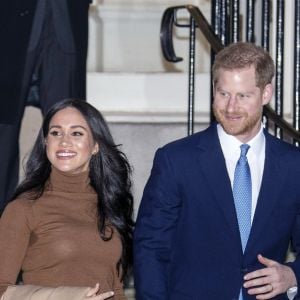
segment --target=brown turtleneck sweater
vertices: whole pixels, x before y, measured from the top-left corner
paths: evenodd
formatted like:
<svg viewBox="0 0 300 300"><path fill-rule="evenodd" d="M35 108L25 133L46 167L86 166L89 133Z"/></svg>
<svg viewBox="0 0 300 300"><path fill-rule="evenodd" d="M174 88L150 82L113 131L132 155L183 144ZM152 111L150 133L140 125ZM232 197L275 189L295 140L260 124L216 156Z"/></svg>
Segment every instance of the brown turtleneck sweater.
<svg viewBox="0 0 300 300"><path fill-rule="evenodd" d="M23 272L23 284L28 284L52 287L63 286L86 286L93 287L99 281L101 292L113 290L115 294L114 300L125 299L122 286L116 270L116 264L121 254L121 241L116 231L111 240L106 242L101 239L97 230L96 211L97 195L89 183L88 171L77 175L67 175L53 169L46 189L42 197L37 200L31 200L21 197L8 204L0 220L0 295L6 290L7 286L15 284L20 268Z"/></svg>

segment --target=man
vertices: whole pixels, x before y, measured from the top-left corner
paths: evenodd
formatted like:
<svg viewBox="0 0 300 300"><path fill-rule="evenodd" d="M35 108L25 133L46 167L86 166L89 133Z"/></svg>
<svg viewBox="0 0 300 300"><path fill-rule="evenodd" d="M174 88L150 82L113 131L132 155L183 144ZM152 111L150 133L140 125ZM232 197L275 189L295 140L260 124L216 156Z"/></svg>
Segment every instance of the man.
<svg viewBox="0 0 300 300"><path fill-rule="evenodd" d="M273 91L271 82L274 75L274 64L268 53L261 48L249 43L236 43L225 48L216 56L213 68L214 99L213 108L218 124L213 124L205 130L183 139L170 143L157 151L151 175L145 188L137 220L135 235L135 282L138 300L177 300L192 299L207 300L288 299L287 294L295 293L300 274L300 261L297 257L293 263L284 263L290 240L298 253L300 246L300 153L298 148L277 139L262 129L262 109L271 99Z"/></svg>
<svg viewBox="0 0 300 300"><path fill-rule="evenodd" d="M91 0L16 0L12 1L1 1L0 8L0 38L2 42L0 52L0 153L1 157L0 170L0 211L12 196L18 180L19 164L19 148L18 143L20 127L24 111L25 105L34 105L40 107L43 114L55 103L65 98L85 98L87 42L88 38L88 11Z"/></svg>

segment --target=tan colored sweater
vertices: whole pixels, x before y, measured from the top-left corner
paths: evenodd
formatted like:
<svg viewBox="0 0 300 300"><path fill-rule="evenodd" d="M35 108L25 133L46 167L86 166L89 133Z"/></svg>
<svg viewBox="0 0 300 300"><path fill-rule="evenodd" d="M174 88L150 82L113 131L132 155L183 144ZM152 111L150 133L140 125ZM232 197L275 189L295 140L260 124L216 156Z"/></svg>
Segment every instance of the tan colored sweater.
<svg viewBox="0 0 300 300"><path fill-rule="evenodd" d="M116 270L116 264L121 254L121 241L116 231L111 240L106 242L101 239L97 230L96 209L97 195L90 185L87 172L77 175L65 175L53 169L49 182L43 196L37 200L29 200L21 197L8 204L0 220L0 295L6 290L7 286L15 284L20 269L23 269L23 283L27 284L52 287L63 286L86 286L93 287L99 281L101 292L113 290L115 294L114 300L125 299L122 286Z"/></svg>

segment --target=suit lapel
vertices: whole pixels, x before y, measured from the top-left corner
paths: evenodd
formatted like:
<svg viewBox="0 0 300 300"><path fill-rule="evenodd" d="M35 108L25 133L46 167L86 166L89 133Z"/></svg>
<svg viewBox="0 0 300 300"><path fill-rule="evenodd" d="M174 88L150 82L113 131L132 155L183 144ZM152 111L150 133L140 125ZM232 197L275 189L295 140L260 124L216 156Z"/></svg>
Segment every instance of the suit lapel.
<svg viewBox="0 0 300 300"><path fill-rule="evenodd" d="M200 167L202 175L207 181L209 187L214 195L214 199L221 210L228 226L233 236L234 241L238 241L240 244L240 237L236 213L235 210L230 180L228 174L224 157L221 148L217 133L216 126L210 126L207 132L207 139L202 139L198 145L199 149L198 161L200 162Z"/></svg>
<svg viewBox="0 0 300 300"><path fill-rule="evenodd" d="M200 164L201 175L206 179L209 187L214 195L214 199L221 210L232 235L234 241L239 243L241 252L242 250L239 230L230 181L227 171L224 157L221 148L217 133L216 126L212 125L207 130L206 137L199 142L198 146L199 150L198 161ZM269 134L265 132L266 140L266 147L265 162L263 176L254 217L248 242L245 250L245 254L255 247L257 238L264 232L265 224L268 222L273 209L279 197L279 192L282 186L286 170L282 165L280 157L280 150L278 150L277 140Z"/></svg>
<svg viewBox="0 0 300 300"><path fill-rule="evenodd" d="M285 175L286 169L282 167L280 159L280 154L274 144L274 140L266 132L266 146L265 161L262 182L261 187L258 198L256 209L246 250L253 248L256 244L256 240L260 234L264 233L264 228L266 223L269 222L269 219L274 206L279 198L279 192L282 187L283 181Z"/></svg>

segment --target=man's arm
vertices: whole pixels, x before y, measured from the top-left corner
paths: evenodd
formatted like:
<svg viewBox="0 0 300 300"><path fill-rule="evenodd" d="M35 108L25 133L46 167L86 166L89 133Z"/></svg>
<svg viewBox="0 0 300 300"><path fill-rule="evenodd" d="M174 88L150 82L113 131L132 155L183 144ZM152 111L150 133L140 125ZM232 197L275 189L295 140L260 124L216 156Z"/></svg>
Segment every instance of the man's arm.
<svg viewBox="0 0 300 300"><path fill-rule="evenodd" d="M283 264L279 263L275 261L262 256L263 255L258 255L258 259L261 264L265 265L265 268L246 274L244 278L245 282L244 287L248 289L249 294L253 294L257 295L257 299L268 299L272 298L277 295L285 293L291 288L296 286L300 279L300 211L299 207L295 220L292 233L291 244L293 250L296 254L296 258L295 261ZM296 175L295 178L299 178Z"/></svg>
<svg viewBox="0 0 300 300"><path fill-rule="evenodd" d="M158 150L155 156L153 166L150 177L146 185L140 207L134 235L134 269L136 293L138 300L169 299L167 282L168 280L168 269L172 248L172 239L176 226L181 204L177 189L177 185L174 173L169 159L165 150Z"/></svg>

